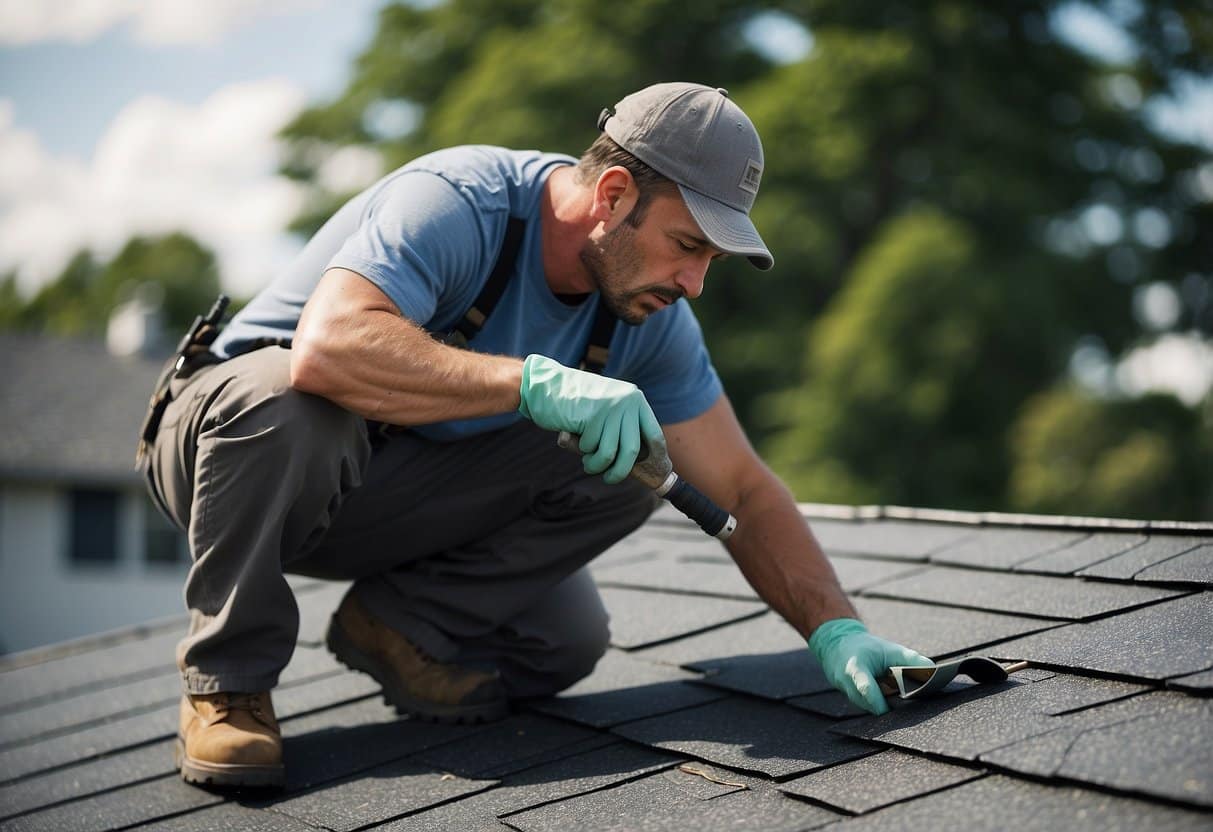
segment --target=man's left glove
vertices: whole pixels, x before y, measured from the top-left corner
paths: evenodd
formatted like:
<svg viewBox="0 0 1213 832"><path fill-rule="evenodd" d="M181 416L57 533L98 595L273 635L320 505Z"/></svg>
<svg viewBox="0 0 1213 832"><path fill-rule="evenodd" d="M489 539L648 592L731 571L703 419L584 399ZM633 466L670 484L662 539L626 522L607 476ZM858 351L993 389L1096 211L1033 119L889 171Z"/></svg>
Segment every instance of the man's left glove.
<svg viewBox="0 0 1213 832"><path fill-rule="evenodd" d="M809 648L821 664L828 681L847 696L854 705L877 715L886 713L889 709L877 681L893 666L933 666L934 662L913 650L869 634L864 624L856 619L840 618L824 622L813 633L808 642Z"/></svg>

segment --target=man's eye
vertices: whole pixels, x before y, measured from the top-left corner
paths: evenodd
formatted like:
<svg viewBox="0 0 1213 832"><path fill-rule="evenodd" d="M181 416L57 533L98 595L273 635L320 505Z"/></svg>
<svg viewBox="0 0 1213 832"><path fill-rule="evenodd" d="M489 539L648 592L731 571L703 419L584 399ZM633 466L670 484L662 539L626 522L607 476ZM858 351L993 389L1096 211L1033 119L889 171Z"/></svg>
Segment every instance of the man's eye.
<svg viewBox="0 0 1213 832"><path fill-rule="evenodd" d="M694 251L696 247L681 240L677 240L679 248L686 252L690 252Z"/></svg>

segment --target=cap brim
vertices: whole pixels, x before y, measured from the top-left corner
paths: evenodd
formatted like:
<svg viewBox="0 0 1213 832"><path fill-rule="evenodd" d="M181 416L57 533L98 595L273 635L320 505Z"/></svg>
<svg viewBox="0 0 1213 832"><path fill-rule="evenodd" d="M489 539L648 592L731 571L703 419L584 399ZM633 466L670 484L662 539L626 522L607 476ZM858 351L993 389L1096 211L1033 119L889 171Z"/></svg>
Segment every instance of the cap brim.
<svg viewBox="0 0 1213 832"><path fill-rule="evenodd" d="M746 256L755 267L761 270L769 270L773 265L773 258L747 214L679 184L679 189L692 216L709 242L716 248L731 255Z"/></svg>

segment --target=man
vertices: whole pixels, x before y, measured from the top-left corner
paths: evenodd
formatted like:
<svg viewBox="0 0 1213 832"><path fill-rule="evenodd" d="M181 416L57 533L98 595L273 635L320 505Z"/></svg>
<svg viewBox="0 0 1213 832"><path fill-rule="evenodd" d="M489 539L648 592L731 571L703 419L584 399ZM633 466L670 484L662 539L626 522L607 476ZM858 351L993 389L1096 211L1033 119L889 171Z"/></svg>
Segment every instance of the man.
<svg viewBox="0 0 1213 832"><path fill-rule="evenodd" d="M343 663L373 675L397 710L422 718L464 722L499 718L513 699L554 694L588 674L607 646L606 614L584 564L643 522L654 506L653 494L626 476L643 445L665 443L678 470L739 519L727 548L758 593L805 637L831 681L859 705L877 712L887 708L875 681L892 664L930 664L922 655L867 634L788 492L752 451L725 397L686 299L699 296L711 261L736 254L767 270L774 261L748 217L763 170L758 132L726 91L692 84L659 84L630 95L600 116L602 135L582 158L481 147L454 148L422 157L381 180L342 208L312 239L295 263L233 320L212 347L211 361L186 362L149 453L148 478L154 498L189 535L194 562L185 590L192 623L177 652L184 683L177 760L186 781L220 785L270 785L282 783L281 741L269 696L294 647L299 615L283 571L355 581L330 622L327 645ZM581 460L555 446L559 429L580 436ZM467 349L438 340L456 329Z"/></svg>

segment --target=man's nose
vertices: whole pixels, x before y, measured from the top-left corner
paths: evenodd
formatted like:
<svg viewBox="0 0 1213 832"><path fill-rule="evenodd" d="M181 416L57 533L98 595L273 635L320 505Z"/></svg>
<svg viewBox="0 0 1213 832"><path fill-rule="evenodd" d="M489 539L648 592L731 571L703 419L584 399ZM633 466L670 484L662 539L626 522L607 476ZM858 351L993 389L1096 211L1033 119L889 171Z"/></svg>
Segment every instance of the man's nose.
<svg viewBox="0 0 1213 832"><path fill-rule="evenodd" d="M710 258L704 258L703 260L683 266L676 275L675 281L685 296L691 299L699 297L702 293L707 271L711 262Z"/></svg>

